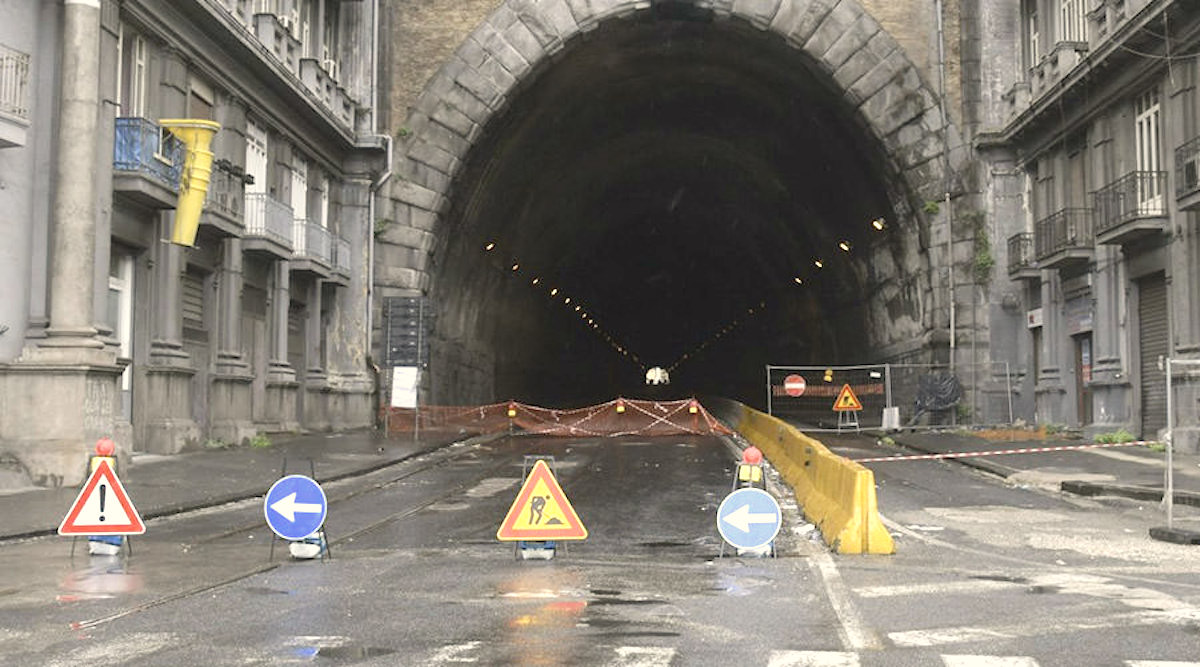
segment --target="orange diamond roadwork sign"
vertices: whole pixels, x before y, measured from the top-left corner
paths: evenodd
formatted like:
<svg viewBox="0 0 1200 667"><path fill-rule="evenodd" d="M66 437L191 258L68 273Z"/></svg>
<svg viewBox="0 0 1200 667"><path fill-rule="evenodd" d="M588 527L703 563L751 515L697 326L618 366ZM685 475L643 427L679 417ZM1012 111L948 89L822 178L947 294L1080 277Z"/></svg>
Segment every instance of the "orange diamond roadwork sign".
<svg viewBox="0 0 1200 667"><path fill-rule="evenodd" d="M570 504L557 481L544 460L537 460L497 532L497 539L503 541L527 540L534 541L561 540L582 540L587 538L587 531Z"/></svg>
<svg viewBox="0 0 1200 667"><path fill-rule="evenodd" d="M860 411L864 408L849 384L844 384L833 405L833 410L838 412L849 411Z"/></svg>
<svg viewBox="0 0 1200 667"><path fill-rule="evenodd" d="M146 527L112 468L107 458L99 457L100 461L88 479L68 513L58 528L58 533L62 535L124 535L143 534Z"/></svg>

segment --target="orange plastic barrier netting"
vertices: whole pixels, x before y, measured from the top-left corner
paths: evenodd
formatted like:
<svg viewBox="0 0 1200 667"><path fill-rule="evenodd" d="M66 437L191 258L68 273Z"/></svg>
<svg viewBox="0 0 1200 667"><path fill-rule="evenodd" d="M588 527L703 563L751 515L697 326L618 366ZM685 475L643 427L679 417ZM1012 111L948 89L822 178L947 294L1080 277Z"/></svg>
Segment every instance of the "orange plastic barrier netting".
<svg viewBox="0 0 1200 667"><path fill-rule="evenodd" d="M442 432L462 434L480 434L506 431L512 426L532 434L568 437L612 437L632 435L651 436L692 435L728 435L732 431L714 417L697 400L657 401L618 398L602 404L575 409L551 409L516 402L500 403L472 407L456 406L424 406L417 408L384 408L381 415L389 435L401 435L413 432L415 425L422 432Z"/></svg>

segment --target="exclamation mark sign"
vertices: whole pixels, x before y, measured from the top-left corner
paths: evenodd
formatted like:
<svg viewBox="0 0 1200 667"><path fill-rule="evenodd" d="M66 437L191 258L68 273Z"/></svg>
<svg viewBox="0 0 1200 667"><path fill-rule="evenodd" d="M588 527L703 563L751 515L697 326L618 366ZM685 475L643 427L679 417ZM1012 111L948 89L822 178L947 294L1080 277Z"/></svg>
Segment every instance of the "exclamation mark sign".
<svg viewBox="0 0 1200 667"><path fill-rule="evenodd" d="M103 483L99 485L99 498L100 512L99 521L103 522L105 519L104 513L105 509L106 495L107 485Z"/></svg>

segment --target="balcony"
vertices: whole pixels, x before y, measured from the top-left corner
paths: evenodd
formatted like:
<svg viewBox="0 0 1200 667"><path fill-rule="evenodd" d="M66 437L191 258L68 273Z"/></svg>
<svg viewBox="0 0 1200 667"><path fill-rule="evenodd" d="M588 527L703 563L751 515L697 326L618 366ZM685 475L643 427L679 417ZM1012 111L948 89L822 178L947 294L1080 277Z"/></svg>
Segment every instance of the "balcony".
<svg viewBox="0 0 1200 667"><path fill-rule="evenodd" d="M328 229L315 222L305 219L294 219L293 224L293 256L291 268L294 272L308 272L323 278L329 278L333 250L332 237Z"/></svg>
<svg viewBox="0 0 1200 667"><path fill-rule="evenodd" d="M174 209L177 204L177 192L184 159L184 147L173 135L151 120L135 117L123 117L115 119L113 170L113 189L116 194L141 205L156 209Z"/></svg>
<svg viewBox="0 0 1200 667"><path fill-rule="evenodd" d="M244 232L243 210L245 205L244 183L239 171L228 160L218 159L214 164L206 196L201 223L212 227L225 236L242 236Z"/></svg>
<svg viewBox="0 0 1200 667"><path fill-rule="evenodd" d="M1134 171L1093 193L1096 216L1096 242L1104 244L1129 244L1149 235L1160 234L1168 229L1168 216L1165 202L1166 172L1156 171Z"/></svg>
<svg viewBox="0 0 1200 667"><path fill-rule="evenodd" d="M1187 142L1175 150L1175 193L1178 205L1182 210L1200 210L1200 135Z"/></svg>
<svg viewBox="0 0 1200 667"><path fill-rule="evenodd" d="M29 87L30 55L0 44L0 148L22 146L26 144L26 132L30 124Z"/></svg>
<svg viewBox="0 0 1200 667"><path fill-rule="evenodd" d="M264 254L277 259L291 260L292 256L292 230L293 220L291 208L263 193L247 193L245 197L245 235L243 239L243 248L246 252Z"/></svg>
<svg viewBox="0 0 1200 667"><path fill-rule="evenodd" d="M1022 232L1008 238L1008 272L1011 279L1016 280L1036 280L1041 278L1041 273L1034 256L1034 234L1027 232Z"/></svg>
<svg viewBox="0 0 1200 667"><path fill-rule="evenodd" d="M333 270L329 278L330 282L344 286L349 286L350 282L351 266L352 259L351 254L351 248L348 241L339 237L334 237L333 254Z"/></svg>
<svg viewBox="0 0 1200 667"><path fill-rule="evenodd" d="M1068 208L1059 211L1037 222L1034 235L1035 256L1040 267L1044 269L1066 270L1079 268L1091 262L1094 258L1094 239L1092 222L1093 214L1091 209L1081 208Z"/></svg>

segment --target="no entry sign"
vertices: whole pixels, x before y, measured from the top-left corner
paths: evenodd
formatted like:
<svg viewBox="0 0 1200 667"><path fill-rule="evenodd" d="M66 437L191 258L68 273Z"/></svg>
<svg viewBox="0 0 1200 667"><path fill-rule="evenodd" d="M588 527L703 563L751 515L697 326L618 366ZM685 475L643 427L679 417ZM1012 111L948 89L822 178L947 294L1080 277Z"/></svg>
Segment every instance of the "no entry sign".
<svg viewBox="0 0 1200 667"><path fill-rule="evenodd" d="M785 377L784 382L784 388L785 392L788 396L797 397L802 396L806 388L806 382L804 378L797 374L792 374Z"/></svg>

